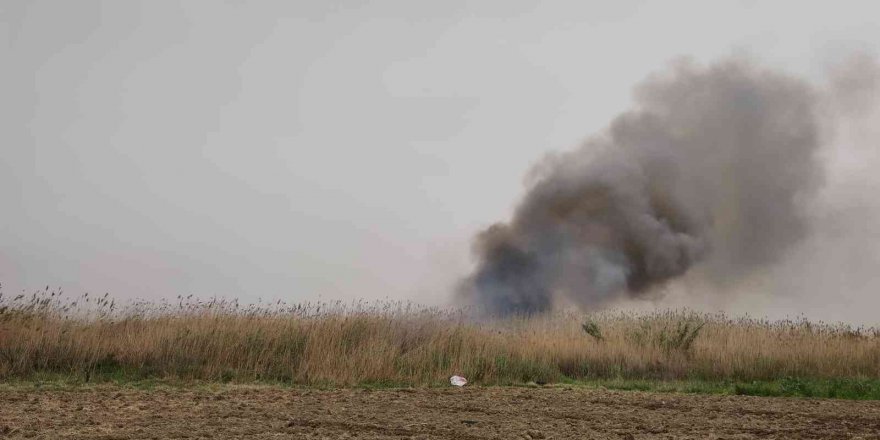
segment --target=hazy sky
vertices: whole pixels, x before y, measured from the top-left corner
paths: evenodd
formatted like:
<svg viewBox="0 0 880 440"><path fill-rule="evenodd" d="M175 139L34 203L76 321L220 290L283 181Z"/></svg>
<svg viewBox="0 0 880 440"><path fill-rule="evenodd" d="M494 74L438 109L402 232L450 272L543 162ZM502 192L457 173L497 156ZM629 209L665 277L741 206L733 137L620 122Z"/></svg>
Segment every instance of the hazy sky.
<svg viewBox="0 0 880 440"><path fill-rule="evenodd" d="M153 297L189 294L296 300L348 298L408 298L439 305L448 299L449 284L469 270L469 237L488 224L509 217L530 166L547 152L572 148L630 104L632 86L681 55L705 62L741 52L766 65L817 81L847 52L880 53L880 8L877 2L743 2L329 1L65 1L3 0L0 4L0 278L7 293L53 284L71 292L109 292L118 297Z"/></svg>

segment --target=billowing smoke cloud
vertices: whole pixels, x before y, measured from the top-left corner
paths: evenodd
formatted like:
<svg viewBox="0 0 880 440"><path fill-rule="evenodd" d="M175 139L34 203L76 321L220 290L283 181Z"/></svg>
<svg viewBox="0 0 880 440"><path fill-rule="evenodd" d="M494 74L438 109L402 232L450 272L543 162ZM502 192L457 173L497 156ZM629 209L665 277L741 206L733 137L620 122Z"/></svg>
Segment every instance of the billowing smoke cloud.
<svg viewBox="0 0 880 440"><path fill-rule="evenodd" d="M636 89L634 109L615 118L607 129L577 150L548 157L535 168L526 193L509 222L496 224L476 236L474 247L479 262L475 272L461 283L459 294L496 314L542 312L562 301L593 307L624 296L639 297L699 266L701 275L719 285L729 285L757 270L774 264L810 232L803 207L818 191L824 176L815 156L821 144L818 97L805 82L782 74L763 70L744 60L731 60L705 67L681 63L666 74L652 77Z"/></svg>

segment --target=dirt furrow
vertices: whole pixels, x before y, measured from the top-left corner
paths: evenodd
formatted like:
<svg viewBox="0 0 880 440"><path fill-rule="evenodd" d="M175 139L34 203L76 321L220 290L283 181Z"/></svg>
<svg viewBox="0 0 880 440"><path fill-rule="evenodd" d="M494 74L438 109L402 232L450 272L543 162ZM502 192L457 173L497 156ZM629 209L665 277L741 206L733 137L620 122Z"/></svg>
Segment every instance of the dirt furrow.
<svg viewBox="0 0 880 440"><path fill-rule="evenodd" d="M361 439L566 439L571 438L604 439L880 439L880 402L726 396L706 396L613 391L579 388L487 388L392 390L337 390L325 391L271 387L225 386L209 389L177 389L139 390L108 387L59 391L14 389L0 390L0 438L194 439L199 438L312 439L356 438Z"/></svg>

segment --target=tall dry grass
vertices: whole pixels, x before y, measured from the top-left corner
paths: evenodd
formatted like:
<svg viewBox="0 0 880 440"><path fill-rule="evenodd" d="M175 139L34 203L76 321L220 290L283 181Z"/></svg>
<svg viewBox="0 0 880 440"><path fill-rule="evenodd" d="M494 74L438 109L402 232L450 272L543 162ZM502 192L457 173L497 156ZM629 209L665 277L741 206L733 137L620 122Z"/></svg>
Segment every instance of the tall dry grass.
<svg viewBox="0 0 880 440"><path fill-rule="evenodd" d="M179 299L177 303L136 303L120 308L107 297L66 299L62 293L47 290L30 296L0 297L0 379L26 379L48 374L90 379L113 377L128 379L146 378L253 381L261 380L308 384L345 385L369 383L410 384L436 384L457 373L476 383L512 383L604 378L651 379L761 380L788 377L828 378L843 377L880 378L880 331L799 320L775 321L700 314L680 310L641 315L609 312L588 316L570 313L489 321L473 319L467 312L419 308L403 303L318 304L241 306L236 301Z"/></svg>

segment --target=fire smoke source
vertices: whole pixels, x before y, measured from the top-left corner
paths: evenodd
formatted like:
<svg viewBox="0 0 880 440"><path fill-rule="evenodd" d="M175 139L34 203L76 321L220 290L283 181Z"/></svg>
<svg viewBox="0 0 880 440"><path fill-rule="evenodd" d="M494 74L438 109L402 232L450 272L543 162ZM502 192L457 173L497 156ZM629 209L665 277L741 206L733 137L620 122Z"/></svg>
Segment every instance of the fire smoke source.
<svg viewBox="0 0 880 440"><path fill-rule="evenodd" d="M494 314L531 313L546 311L562 300L590 308L624 296L638 297L700 265L700 273L720 284L730 284L756 270L772 265L808 233L803 211L804 202L814 196L822 180L822 171L815 157L821 143L816 95L806 83L791 77L760 69L745 61L733 59L704 68L681 63L668 74L652 77L636 89L634 109L615 118L606 131L576 150L548 157L537 166L526 193L509 222L495 224L476 236L474 247L479 262L475 272L461 283L459 294Z"/></svg>

